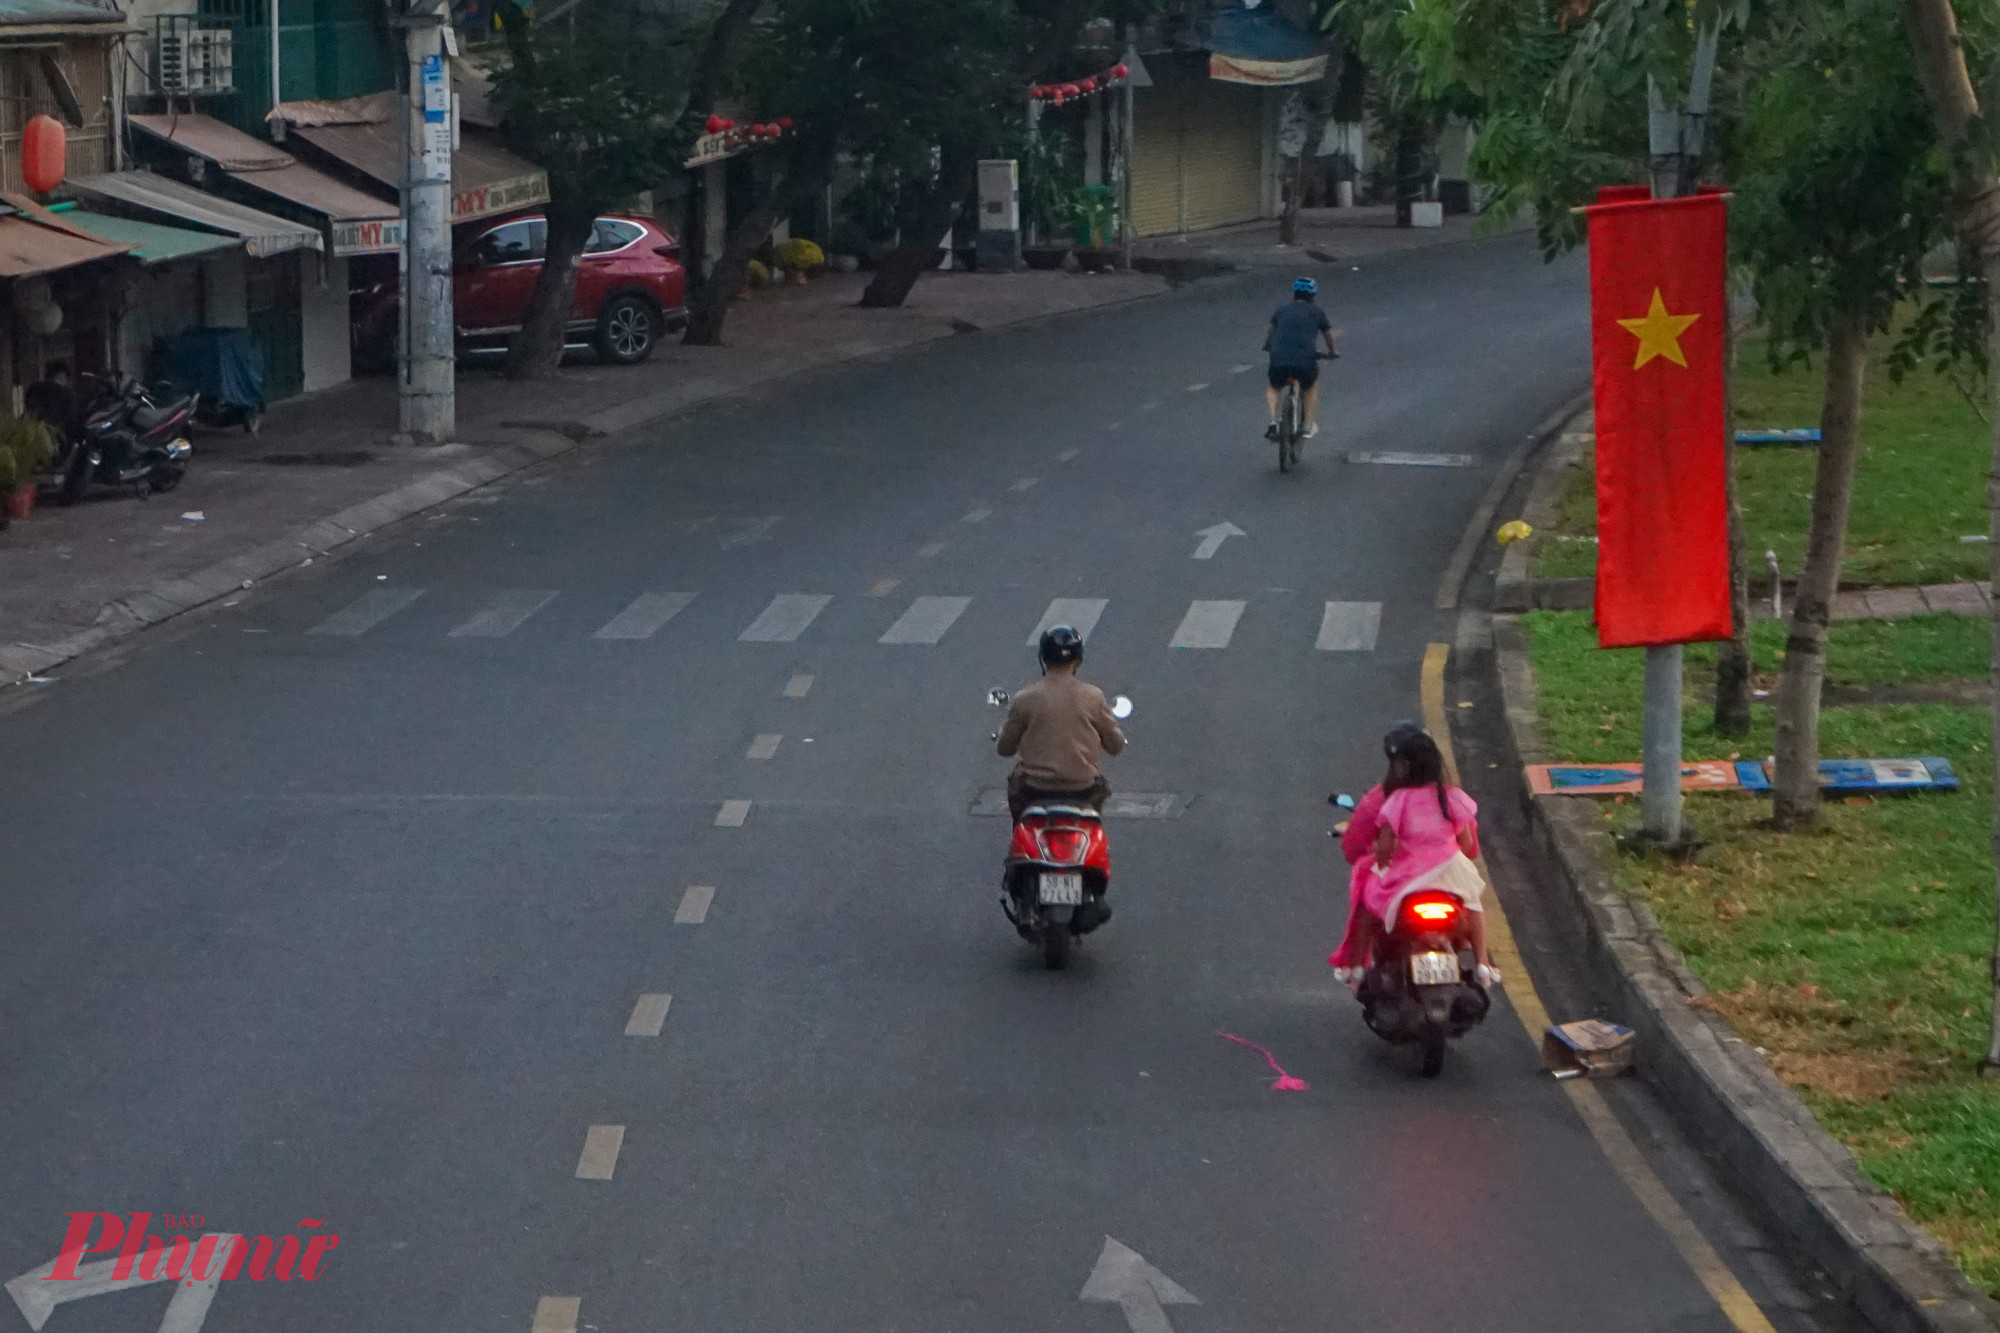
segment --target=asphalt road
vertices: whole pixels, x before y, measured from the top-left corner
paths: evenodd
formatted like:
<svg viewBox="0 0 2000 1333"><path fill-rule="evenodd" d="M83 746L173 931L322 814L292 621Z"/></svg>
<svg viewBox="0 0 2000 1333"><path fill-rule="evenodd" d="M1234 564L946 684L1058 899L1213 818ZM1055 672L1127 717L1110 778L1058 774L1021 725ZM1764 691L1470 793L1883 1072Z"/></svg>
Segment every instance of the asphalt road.
<svg viewBox="0 0 2000 1333"><path fill-rule="evenodd" d="M1250 278L807 378L525 476L38 688L0 713L0 1199L0 1279L52 1258L71 1211L201 1213L208 1229L280 1236L312 1217L341 1239L317 1282L224 1283L203 1330L529 1332L577 1329L946 1333L1161 1329L1150 1308L1079 1300L1110 1235L1200 1301L1160 1311L1180 1333L1341 1329L1719 1333L1730 1326L1603 1157L1503 1009L1426 1083L1367 1032L1325 964L1345 902L1324 794L1374 780L1381 731L1417 711L1418 663L1453 627L1431 602L1459 534L1501 458L1587 379L1584 276L1517 237L1378 260L1325 284L1346 355L1324 373L1326 427L1290 476L1261 437L1261 325L1289 283ZM972 812L1003 779L985 692L1032 676L1030 634L1055 598L1100 600L1085 676L1138 701L1112 782L1158 814L1113 823L1115 919L1062 975L1042 972L996 906L1005 821ZM62 1305L50 1333L155 1329L167 1298L155 1287ZM1471 455L1463 468L1343 462L1347 450ZM1310 1091L1275 1093L1264 1059L1217 1032L1260 1043ZM1199 532L1226 521L1245 531L1198 561Z"/></svg>

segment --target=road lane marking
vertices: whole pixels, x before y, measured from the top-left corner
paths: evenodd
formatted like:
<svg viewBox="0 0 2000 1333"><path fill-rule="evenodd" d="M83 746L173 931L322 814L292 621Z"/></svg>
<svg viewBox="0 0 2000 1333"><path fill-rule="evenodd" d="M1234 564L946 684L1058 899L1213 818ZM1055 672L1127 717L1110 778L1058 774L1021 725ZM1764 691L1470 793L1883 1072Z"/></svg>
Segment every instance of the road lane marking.
<svg viewBox="0 0 2000 1333"><path fill-rule="evenodd" d="M1738 1333L1777 1333L1771 1323L1691 1217L1662 1182L1595 1085L1579 1078L1559 1083L1610 1165L1668 1238ZM1489 950L1502 973L1506 995L1532 1046L1538 1046L1551 1019L1530 978L1497 892L1487 895L1486 918ZM1445 643L1428 644L1420 672L1420 695L1425 724L1439 746L1449 782L1460 782L1444 701L1444 672L1451 648ZM1492 877L1482 855L1477 865L1490 884Z"/></svg>
<svg viewBox="0 0 2000 1333"><path fill-rule="evenodd" d="M809 693L814 681L814 676L810 674L795 674L789 679L782 692L783 697L796 699L805 697Z"/></svg>
<svg viewBox="0 0 2000 1333"><path fill-rule="evenodd" d="M1197 382L1187 386L1186 391L1192 393L1203 391L1209 386L1209 382Z"/></svg>
<svg viewBox="0 0 2000 1333"><path fill-rule="evenodd" d="M688 887L674 917L674 923L678 925L696 925L703 924L713 901L716 891L713 886L698 885Z"/></svg>
<svg viewBox="0 0 2000 1333"><path fill-rule="evenodd" d="M781 521L780 515L739 520L736 529L720 543L722 549L731 549L768 540L772 529Z"/></svg>
<svg viewBox="0 0 2000 1333"><path fill-rule="evenodd" d="M1081 451L1080 448L1073 447L1063 451L1057 456L1059 462L1066 462L1071 461L1077 457Z"/></svg>
<svg viewBox="0 0 2000 1333"><path fill-rule="evenodd" d="M868 591L868 596L877 598L885 596L901 584L901 578L887 577L875 582Z"/></svg>
<svg viewBox="0 0 2000 1333"><path fill-rule="evenodd" d="M1168 646L1175 648L1204 649L1220 649L1228 646L1246 606L1245 601L1197 600L1192 602Z"/></svg>
<svg viewBox="0 0 2000 1333"><path fill-rule="evenodd" d="M739 636L739 642L788 642L796 640L832 600L830 595L783 594L775 597L760 615Z"/></svg>
<svg viewBox="0 0 2000 1333"><path fill-rule="evenodd" d="M1141 411L1149 411L1157 409L1161 405L1159 400L1152 400L1141 405Z"/></svg>
<svg viewBox="0 0 2000 1333"><path fill-rule="evenodd" d="M575 1178L591 1180L612 1180L625 1133L624 1125L594 1125L588 1128L585 1143L576 1168Z"/></svg>
<svg viewBox="0 0 2000 1333"><path fill-rule="evenodd" d="M1315 647L1322 651L1374 651L1380 627L1381 602L1336 602L1330 601L1324 604L1325 608Z"/></svg>
<svg viewBox="0 0 2000 1333"><path fill-rule="evenodd" d="M1212 558L1230 536L1243 537L1249 535L1229 521L1225 521L1195 532L1201 540L1192 555L1192 559L1205 561Z"/></svg>
<svg viewBox="0 0 2000 1333"><path fill-rule="evenodd" d="M756 736L746 752L746 758L750 760L768 760L774 757L782 740L782 734L772 733L764 733Z"/></svg>
<svg viewBox="0 0 2000 1333"><path fill-rule="evenodd" d="M751 808L751 801L743 799L732 799L723 801L714 821L716 827L742 827Z"/></svg>
<svg viewBox="0 0 2000 1333"><path fill-rule="evenodd" d="M623 1034L629 1037L658 1037L661 1033L670 1008L672 996L666 993L649 993L639 995Z"/></svg>
<svg viewBox="0 0 2000 1333"><path fill-rule="evenodd" d="M1038 645L1042 633L1058 625L1070 625L1087 641L1108 603L1108 599L1074 598L1060 598L1051 601L1040 620L1028 636L1027 644Z"/></svg>
<svg viewBox="0 0 2000 1333"><path fill-rule="evenodd" d="M1255 368L1251 363L1233 365L1229 370L1229 374L1242 374Z"/></svg>
<svg viewBox="0 0 2000 1333"><path fill-rule="evenodd" d="M498 638L509 634L559 595L558 591L524 589L502 591L476 615L450 631L448 637L471 637Z"/></svg>
<svg viewBox="0 0 2000 1333"><path fill-rule="evenodd" d="M407 607L424 595L424 590L411 588L380 588L371 590L307 632L316 635L355 637L363 634Z"/></svg>
<svg viewBox="0 0 2000 1333"><path fill-rule="evenodd" d="M915 553L917 558L932 558L942 552L949 543L941 541L935 541L927 544L919 548Z"/></svg>
<svg viewBox="0 0 2000 1333"><path fill-rule="evenodd" d="M885 644L936 644L970 604L970 597L924 596L915 599L904 613L881 637L879 642Z"/></svg>
<svg viewBox="0 0 2000 1333"><path fill-rule="evenodd" d="M648 639L695 600L693 592L643 593L592 636L597 639L635 641Z"/></svg>
<svg viewBox="0 0 2000 1333"><path fill-rule="evenodd" d="M970 511L963 517L962 522L970 524L981 523L991 516L993 511L987 507L979 507Z"/></svg>
<svg viewBox="0 0 2000 1333"><path fill-rule="evenodd" d="M1397 451L1351 451L1344 456L1350 463L1427 467L1471 467L1475 461L1474 456L1466 454L1424 453Z"/></svg>
<svg viewBox="0 0 2000 1333"><path fill-rule="evenodd" d="M577 1333L580 1314L580 1297L564 1297L544 1296L538 1301L530 1333Z"/></svg>
<svg viewBox="0 0 2000 1333"><path fill-rule="evenodd" d="M1018 480L1009 487L1010 491L1018 493L1025 493L1039 483L1039 477L1025 477Z"/></svg>

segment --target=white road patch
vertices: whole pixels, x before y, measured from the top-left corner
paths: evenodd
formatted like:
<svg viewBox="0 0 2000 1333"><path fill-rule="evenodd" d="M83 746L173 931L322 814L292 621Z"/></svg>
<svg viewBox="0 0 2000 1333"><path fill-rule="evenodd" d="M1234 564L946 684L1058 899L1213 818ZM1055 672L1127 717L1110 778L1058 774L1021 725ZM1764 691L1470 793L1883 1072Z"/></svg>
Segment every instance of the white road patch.
<svg viewBox="0 0 2000 1333"><path fill-rule="evenodd" d="M1081 451L1080 448L1072 447L1061 452L1057 457L1059 462L1066 462L1071 461L1077 457Z"/></svg>
<svg viewBox="0 0 2000 1333"><path fill-rule="evenodd" d="M564 1297L546 1296L539 1299L530 1333L577 1333L580 1314L580 1297Z"/></svg>
<svg viewBox="0 0 2000 1333"><path fill-rule="evenodd" d="M697 597L693 592L644 593L594 634L595 639L633 641L648 639L689 605Z"/></svg>
<svg viewBox="0 0 2000 1333"><path fill-rule="evenodd" d="M1467 454L1427 453L1396 451L1350 451L1345 456L1347 461L1353 463L1429 467L1468 467L1474 465L1475 457Z"/></svg>
<svg viewBox="0 0 2000 1333"><path fill-rule="evenodd" d="M775 597L760 615L739 636L739 642L789 642L797 639L831 601L831 595L807 594L783 594Z"/></svg>
<svg viewBox="0 0 2000 1333"><path fill-rule="evenodd" d="M782 691L783 697L796 699L806 697L812 687L814 680L814 676L810 674L796 674L791 677Z"/></svg>
<svg viewBox="0 0 2000 1333"><path fill-rule="evenodd" d="M961 520L966 523L981 523L991 516L993 510L988 507L979 507L969 511Z"/></svg>
<svg viewBox="0 0 2000 1333"><path fill-rule="evenodd" d="M768 760L774 757L782 740L782 734L772 733L764 733L756 736L746 752L746 758L750 760Z"/></svg>
<svg viewBox="0 0 2000 1333"><path fill-rule="evenodd" d="M751 802L742 798L723 801L714 821L716 827L742 827L751 808Z"/></svg>
<svg viewBox="0 0 2000 1333"><path fill-rule="evenodd" d="M1381 616L1381 602L1336 602L1326 602L1315 646L1320 651L1372 651L1376 648Z"/></svg>
<svg viewBox="0 0 2000 1333"><path fill-rule="evenodd" d="M349 637L359 636L411 605L424 595L424 590L412 588L379 588L371 590L310 630L309 634Z"/></svg>
<svg viewBox="0 0 2000 1333"><path fill-rule="evenodd" d="M1221 649L1228 646L1246 606L1245 601L1197 600L1192 602L1170 642L1170 648Z"/></svg>
<svg viewBox="0 0 2000 1333"><path fill-rule="evenodd" d="M1087 642L1108 603L1108 599L1078 598L1060 598L1051 601L1042 618L1028 636L1027 644L1036 645L1042 634L1057 625L1068 625L1076 630Z"/></svg>
<svg viewBox="0 0 2000 1333"><path fill-rule="evenodd" d="M629 1037L658 1037L661 1033L670 1008L672 996L666 993L649 993L639 995L623 1034Z"/></svg>
<svg viewBox="0 0 2000 1333"><path fill-rule="evenodd" d="M1039 483L1039 477L1025 477L1018 480L1009 487L1010 491L1018 493L1025 493Z"/></svg>
<svg viewBox="0 0 2000 1333"><path fill-rule="evenodd" d="M589 1127L574 1178L592 1180L612 1180L617 1162L625 1134L625 1125L596 1125Z"/></svg>
<svg viewBox="0 0 2000 1333"><path fill-rule="evenodd" d="M555 590L513 589L501 592L476 615L450 631L448 637L498 638L509 634L559 595Z"/></svg>
<svg viewBox="0 0 2000 1333"><path fill-rule="evenodd" d="M675 924L698 925L703 923L712 904L716 891L714 886L697 885L688 887L676 912L674 920Z"/></svg>
<svg viewBox="0 0 2000 1333"><path fill-rule="evenodd" d="M882 636L879 642L885 644L936 644L970 605L970 597L924 596L914 600L906 611Z"/></svg>
<svg viewBox="0 0 2000 1333"><path fill-rule="evenodd" d="M933 558L944 550L948 543L940 541L925 544L915 553L918 558Z"/></svg>
<svg viewBox="0 0 2000 1333"><path fill-rule="evenodd" d="M875 582L870 588L867 595L871 597L883 597L900 585L902 579L893 577L885 577Z"/></svg>

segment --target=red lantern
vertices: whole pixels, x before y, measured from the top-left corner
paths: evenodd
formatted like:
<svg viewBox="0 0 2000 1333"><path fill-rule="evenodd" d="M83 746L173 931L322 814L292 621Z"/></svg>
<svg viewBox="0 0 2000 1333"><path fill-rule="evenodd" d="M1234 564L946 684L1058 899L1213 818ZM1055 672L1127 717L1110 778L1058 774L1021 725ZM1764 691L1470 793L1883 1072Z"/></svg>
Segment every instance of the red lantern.
<svg viewBox="0 0 2000 1333"><path fill-rule="evenodd" d="M1080 86L1082 91L1086 93L1094 92L1097 87L1097 80L1094 76L1083 80Z"/></svg>
<svg viewBox="0 0 2000 1333"><path fill-rule="evenodd" d="M22 177L30 190L43 194L51 192L59 186L64 178L66 145L65 134L61 124L46 114L33 117L24 128L21 144Z"/></svg>
<svg viewBox="0 0 2000 1333"><path fill-rule="evenodd" d="M735 123L732 119L724 118L720 121L720 129L727 130L735 128Z"/></svg>
<svg viewBox="0 0 2000 1333"><path fill-rule="evenodd" d="M790 130L794 123L792 118L786 116L778 118L777 125L780 130Z"/></svg>
<svg viewBox="0 0 2000 1333"><path fill-rule="evenodd" d="M1062 93L1067 97L1075 97L1079 95L1081 90L1077 84L1073 83L1067 83L1062 86Z"/></svg>
<svg viewBox="0 0 2000 1333"><path fill-rule="evenodd" d="M725 123L719 115L710 114L704 123L704 129L706 133L712 135L720 132L723 128Z"/></svg>
<svg viewBox="0 0 2000 1333"><path fill-rule="evenodd" d="M1121 63L1113 67L1111 74L1116 79L1123 80L1128 76L1129 72L1128 65Z"/></svg>

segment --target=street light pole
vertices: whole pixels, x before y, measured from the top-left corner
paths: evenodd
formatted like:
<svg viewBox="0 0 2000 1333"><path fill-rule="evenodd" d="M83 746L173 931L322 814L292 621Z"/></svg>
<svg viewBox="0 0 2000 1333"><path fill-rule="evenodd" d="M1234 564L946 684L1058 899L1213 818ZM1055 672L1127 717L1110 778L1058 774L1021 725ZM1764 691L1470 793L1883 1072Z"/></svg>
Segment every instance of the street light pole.
<svg viewBox="0 0 2000 1333"><path fill-rule="evenodd" d="M404 247L400 274L404 341L399 391L400 425L404 439L419 444L445 444L455 433L454 326L450 221L451 143L451 88L444 57L448 10L436 0L412 0L405 29L408 81L404 200Z"/></svg>

